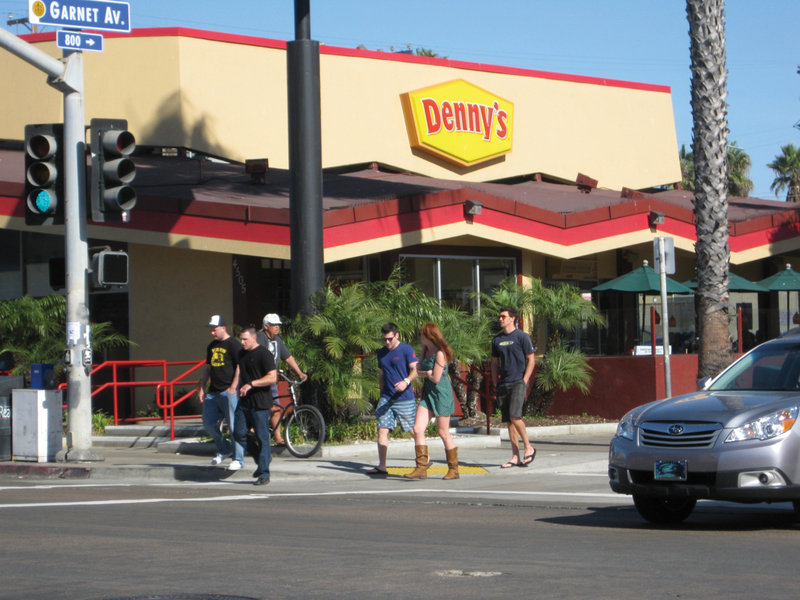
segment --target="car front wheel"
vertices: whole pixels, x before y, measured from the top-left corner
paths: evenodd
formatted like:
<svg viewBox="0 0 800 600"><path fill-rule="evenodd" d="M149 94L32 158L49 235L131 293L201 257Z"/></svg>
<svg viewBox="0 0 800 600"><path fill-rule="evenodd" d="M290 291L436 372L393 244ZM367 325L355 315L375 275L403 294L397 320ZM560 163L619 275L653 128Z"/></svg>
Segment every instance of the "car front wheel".
<svg viewBox="0 0 800 600"><path fill-rule="evenodd" d="M682 522L692 513L697 501L693 498L673 498L667 499L648 496L634 495L633 498L635 507L640 516L650 522L658 524L670 524Z"/></svg>

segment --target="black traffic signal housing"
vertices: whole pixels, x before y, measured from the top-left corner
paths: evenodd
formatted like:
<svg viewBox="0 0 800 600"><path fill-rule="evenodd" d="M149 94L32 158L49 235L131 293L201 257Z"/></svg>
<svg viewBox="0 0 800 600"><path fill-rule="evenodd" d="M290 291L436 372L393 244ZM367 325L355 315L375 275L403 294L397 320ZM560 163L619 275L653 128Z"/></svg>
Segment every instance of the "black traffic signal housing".
<svg viewBox="0 0 800 600"><path fill-rule="evenodd" d="M103 250L92 255L91 273L92 271L92 281L95 287L122 286L129 284L129 257L126 252L120 251Z"/></svg>
<svg viewBox="0 0 800 600"><path fill-rule="evenodd" d="M64 223L64 164L63 141L63 124L33 124L25 126L25 221L27 225L48 225Z"/></svg>
<svg viewBox="0 0 800 600"><path fill-rule="evenodd" d="M127 129L127 121L123 119L92 119L90 123L90 148L91 154L90 179L90 193L91 217L94 222L129 222L130 212L136 204L136 191L130 184L135 179L136 168L133 160L129 157L135 149L135 138Z"/></svg>

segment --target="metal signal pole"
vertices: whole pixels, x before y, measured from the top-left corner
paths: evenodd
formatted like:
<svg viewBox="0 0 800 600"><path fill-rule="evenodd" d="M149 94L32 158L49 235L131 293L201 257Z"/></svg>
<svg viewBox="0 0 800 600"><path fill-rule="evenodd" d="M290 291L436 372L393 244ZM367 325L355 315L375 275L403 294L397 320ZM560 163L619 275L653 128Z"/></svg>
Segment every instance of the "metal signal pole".
<svg viewBox="0 0 800 600"><path fill-rule="evenodd" d="M311 313L311 296L324 286L324 256L323 243L321 131L319 43L310 39L310 17L309 0L295 0L295 40L287 43L289 148L290 186L291 287L291 309L293 314Z"/></svg>
<svg viewBox="0 0 800 600"><path fill-rule="evenodd" d="M67 448L57 455L57 460L76 461L96 461L104 458L92 450L91 429L91 390L90 386L91 350L87 283L88 263L88 246L86 233L85 172L86 167L83 92L84 88L82 53L74 51L64 51L63 60L56 59L6 31L0 28L0 45L48 75L48 84L62 92L64 119L63 135L64 157L64 172L66 295L66 324L68 380L67 397L69 410Z"/></svg>

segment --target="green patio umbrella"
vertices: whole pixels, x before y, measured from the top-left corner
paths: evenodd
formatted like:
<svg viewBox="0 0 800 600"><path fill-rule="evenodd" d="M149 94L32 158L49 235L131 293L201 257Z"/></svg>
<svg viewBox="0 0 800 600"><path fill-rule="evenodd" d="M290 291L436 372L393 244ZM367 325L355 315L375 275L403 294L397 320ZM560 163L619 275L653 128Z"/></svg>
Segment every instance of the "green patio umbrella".
<svg viewBox="0 0 800 600"><path fill-rule="evenodd" d="M758 282L762 286L771 291L796 291L800 290L800 274L792 269L790 264L787 264L785 268L777 273Z"/></svg>
<svg viewBox="0 0 800 600"><path fill-rule="evenodd" d="M592 291L613 291L643 293L660 293L660 276L645 260L642 266L628 273L609 281L594 287ZM693 290L677 281L667 277L667 293L672 294L692 294Z"/></svg>
<svg viewBox="0 0 800 600"><path fill-rule="evenodd" d="M660 275L644 260L642 266L626 274L594 287L592 291L612 291L637 293L637 304L639 301L638 294L660 294ZM666 281L668 294L692 294L694 290L667 276ZM641 302L642 310L641 323L637 327L640 331L640 337L643 337L646 318L644 313L645 303Z"/></svg>
<svg viewBox="0 0 800 600"><path fill-rule="evenodd" d="M731 272L729 274L729 291L742 292L767 292L770 290L758 283L752 282ZM682 283L693 290L697 288L697 279L693 279Z"/></svg>
<svg viewBox="0 0 800 600"><path fill-rule="evenodd" d="M790 311L789 308L788 293L791 291L800 291L800 274L792 269L790 264L787 264L785 268L777 273L758 282L762 286L766 288L770 291L787 291L787 329L791 327L792 323L789 315Z"/></svg>

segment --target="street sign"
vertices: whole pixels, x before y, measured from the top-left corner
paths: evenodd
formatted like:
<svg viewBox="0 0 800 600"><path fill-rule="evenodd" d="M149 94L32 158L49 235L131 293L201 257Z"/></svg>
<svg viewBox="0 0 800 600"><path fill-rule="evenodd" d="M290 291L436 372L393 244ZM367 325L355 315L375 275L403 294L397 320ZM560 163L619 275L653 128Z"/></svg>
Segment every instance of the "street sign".
<svg viewBox="0 0 800 600"><path fill-rule="evenodd" d="M62 49L87 50L101 52L103 51L103 36L99 34L94 34L65 30L59 30L57 33L57 47Z"/></svg>
<svg viewBox="0 0 800 600"><path fill-rule="evenodd" d="M106 0L29 0L29 23L34 24L67 27L77 29L87 29L117 32L131 32L130 9L129 3Z"/></svg>
<svg viewBox="0 0 800 600"><path fill-rule="evenodd" d="M672 237L663 237L664 243L664 255L662 258L659 248L659 238L657 237L653 239L654 259L654 269L656 273L660 273L661 265L661 261L664 260L665 274L675 274L675 263L674 240Z"/></svg>

